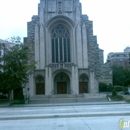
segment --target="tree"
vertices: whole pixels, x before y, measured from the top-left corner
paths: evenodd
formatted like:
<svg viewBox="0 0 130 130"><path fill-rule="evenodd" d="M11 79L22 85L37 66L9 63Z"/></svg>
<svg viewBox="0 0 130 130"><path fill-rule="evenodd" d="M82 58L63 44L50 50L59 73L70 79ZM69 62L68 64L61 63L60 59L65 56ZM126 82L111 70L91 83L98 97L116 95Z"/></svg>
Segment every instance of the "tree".
<svg viewBox="0 0 130 130"><path fill-rule="evenodd" d="M130 67L124 68L120 66L113 66L113 85L116 86L114 85L126 86L130 85L130 68L128 68Z"/></svg>
<svg viewBox="0 0 130 130"><path fill-rule="evenodd" d="M35 63L31 63L30 64L28 55L29 49L29 48L23 45L20 41L19 37L13 37L12 40L12 42L16 43L14 45L9 47L5 45L4 46L6 52L2 58L1 60L4 61L5 64L3 65L1 65L0 77L0 81L1 83L0 88L5 90L9 90L11 95L11 91L18 88L22 88L23 84L27 83L28 79L28 72L34 69L35 67ZM11 96L10 96L10 100L11 100Z"/></svg>
<svg viewBox="0 0 130 130"><path fill-rule="evenodd" d="M125 78L124 82L124 86L129 86L130 84L130 68L128 67L124 69Z"/></svg>
<svg viewBox="0 0 130 130"><path fill-rule="evenodd" d="M113 83L114 87L116 85L124 86L125 84L125 77L124 68L120 66L113 66Z"/></svg>

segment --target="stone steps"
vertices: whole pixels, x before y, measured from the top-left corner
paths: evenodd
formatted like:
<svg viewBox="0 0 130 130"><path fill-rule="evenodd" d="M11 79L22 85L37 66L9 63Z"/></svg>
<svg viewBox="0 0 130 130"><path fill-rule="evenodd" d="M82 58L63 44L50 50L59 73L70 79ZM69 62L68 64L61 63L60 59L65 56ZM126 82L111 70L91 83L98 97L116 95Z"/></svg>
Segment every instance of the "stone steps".
<svg viewBox="0 0 130 130"><path fill-rule="evenodd" d="M86 96L80 95L74 96L76 95L59 95L45 96L41 96L37 95L39 96L35 96L31 98L30 97L30 102L28 103L34 104L38 104L53 103L67 103L82 102L104 102L108 101L106 97L107 96L101 95L103 96L99 95L94 95L96 96L92 95L88 95L90 96L86 95Z"/></svg>

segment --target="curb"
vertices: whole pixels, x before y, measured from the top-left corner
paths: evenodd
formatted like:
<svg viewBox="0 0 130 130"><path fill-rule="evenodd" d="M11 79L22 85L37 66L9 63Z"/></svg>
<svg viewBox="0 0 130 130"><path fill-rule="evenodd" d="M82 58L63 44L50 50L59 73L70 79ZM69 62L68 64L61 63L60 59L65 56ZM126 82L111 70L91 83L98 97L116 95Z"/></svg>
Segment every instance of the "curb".
<svg viewBox="0 0 130 130"><path fill-rule="evenodd" d="M130 113L104 113L106 114L102 113L92 114L93 113L89 114L82 114L74 113L76 114L71 114L67 115L61 114L57 115L59 114L55 115L49 115L35 116L24 116L18 117L20 116L12 117L0 117L0 121L7 120L21 120L36 119L45 119L60 118L69 118L78 117L76 118L81 117L98 117L113 116L130 116Z"/></svg>
<svg viewBox="0 0 130 130"><path fill-rule="evenodd" d="M32 104L18 105L13 105L10 107L46 107L59 106L73 106L86 105L108 105L121 104L129 104L126 102L100 102L102 103L98 102L100 103L94 102L96 103L65 103L61 104L63 103L55 104Z"/></svg>
<svg viewBox="0 0 130 130"><path fill-rule="evenodd" d="M11 106L8 104L4 105L0 105L0 108L5 108L6 106L6 108L21 107L46 107L61 106L72 106L87 105L107 105L122 104L130 104L124 101L116 102L111 102L113 101L110 102L94 102L90 103L92 102L88 102L84 103L86 102L78 103L56 103L50 104L52 103L48 104L50 103L44 104L26 104L12 105Z"/></svg>

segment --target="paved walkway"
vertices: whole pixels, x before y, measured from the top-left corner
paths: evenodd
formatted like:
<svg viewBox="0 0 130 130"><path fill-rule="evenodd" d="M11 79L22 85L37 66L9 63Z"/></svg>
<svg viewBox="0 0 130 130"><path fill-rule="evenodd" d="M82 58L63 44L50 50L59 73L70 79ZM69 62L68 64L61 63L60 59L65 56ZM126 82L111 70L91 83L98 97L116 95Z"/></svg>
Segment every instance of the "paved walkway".
<svg viewBox="0 0 130 130"><path fill-rule="evenodd" d="M86 105L104 105L119 104L129 104L127 102L123 101L114 101L100 102L79 102L75 103L77 102L71 103L53 103L39 104L15 104L11 106L9 105L11 104L7 101L6 101L2 103L0 101L0 107L43 107L56 106L71 106Z"/></svg>
<svg viewBox="0 0 130 130"><path fill-rule="evenodd" d="M109 116L105 117L88 117L70 118L56 118L46 119L42 119L28 120L30 119L22 120L6 120L0 121L0 130L120 130L119 127L118 123L121 118L124 118L125 122L126 121L130 120L130 118L129 116L121 117L123 116L110 117L112 116L107 117ZM123 130L129 130L130 128L130 127L128 128L123 128Z"/></svg>
<svg viewBox="0 0 130 130"><path fill-rule="evenodd" d="M48 106L44 107L40 106L41 107L37 106L33 107L34 106L24 107L18 107L12 106L14 107L8 107L0 108L0 120L9 120L14 119L12 120L23 119L38 119L55 118L60 118L77 117L87 117L104 116L125 116L129 115L130 117L130 105L128 104L122 104L100 105L81 105L77 104L79 105L73 105L63 106L65 105L59 106Z"/></svg>

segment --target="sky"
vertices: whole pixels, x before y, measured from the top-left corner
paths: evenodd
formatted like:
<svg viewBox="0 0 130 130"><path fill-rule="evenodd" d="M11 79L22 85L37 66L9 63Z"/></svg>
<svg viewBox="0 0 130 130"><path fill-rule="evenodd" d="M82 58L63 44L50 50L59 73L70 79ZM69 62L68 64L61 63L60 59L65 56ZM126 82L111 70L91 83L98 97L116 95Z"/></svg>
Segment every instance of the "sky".
<svg viewBox="0 0 130 130"><path fill-rule="evenodd" d="M82 13L88 15L89 19L93 21L93 27L94 35L98 36L97 37L97 40L100 48L104 50L104 59L106 62L107 54L110 52L122 52L126 47L130 46L130 0L79 0L82 4ZM37 14L39 0L0 0L0 39L4 40L10 37L15 36L19 36L22 38L27 36L27 22L30 21L32 16Z"/></svg>

